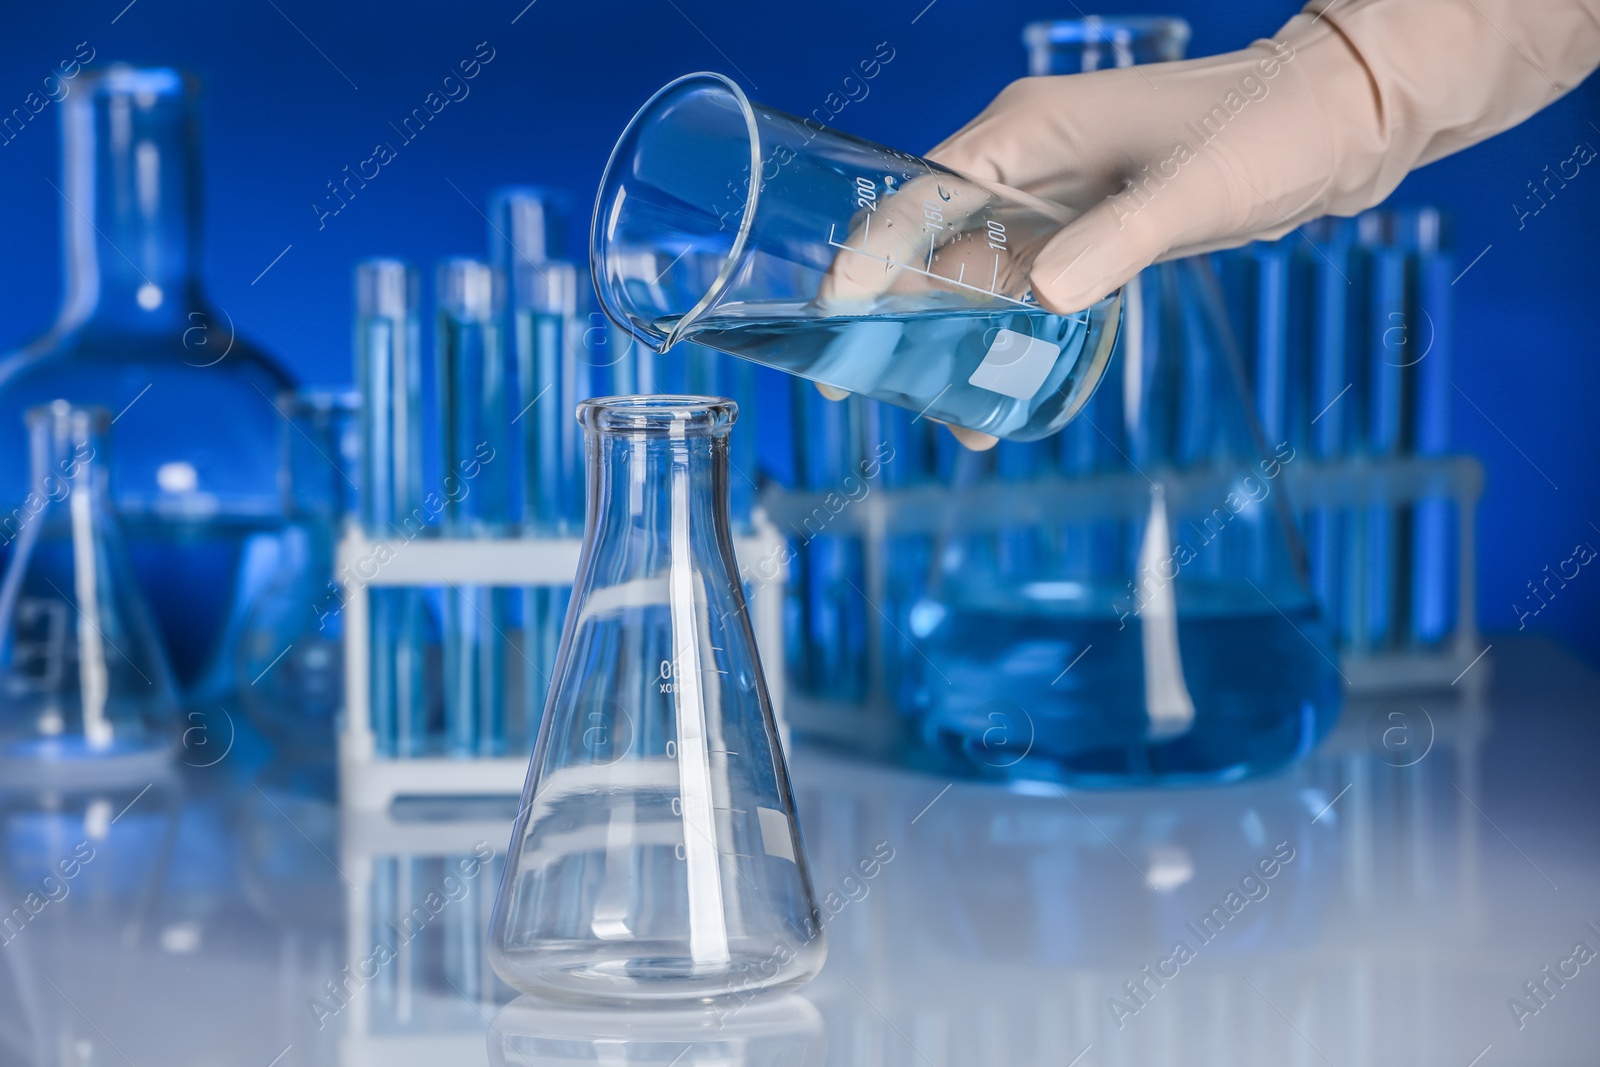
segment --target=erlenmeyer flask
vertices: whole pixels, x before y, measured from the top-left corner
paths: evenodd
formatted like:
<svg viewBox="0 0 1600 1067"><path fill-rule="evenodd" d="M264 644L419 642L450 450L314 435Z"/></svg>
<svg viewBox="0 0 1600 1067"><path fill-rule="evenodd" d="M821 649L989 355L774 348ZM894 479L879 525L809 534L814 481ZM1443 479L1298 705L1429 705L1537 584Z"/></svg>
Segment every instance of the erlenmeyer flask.
<svg viewBox="0 0 1600 1067"><path fill-rule="evenodd" d="M12 783L20 777L109 774L118 766L161 768L168 759L176 702L168 663L126 558L110 500L106 440L111 418L106 411L58 401L30 410L26 416L31 442L32 492L2 521L12 554L0 588L0 778Z"/></svg>
<svg viewBox="0 0 1600 1067"><path fill-rule="evenodd" d="M784 762L734 559L727 509L727 438L737 412L731 400L686 396L641 396L584 401L578 411L587 436L588 494L584 546L551 686L490 930L490 957L496 972L517 990L559 998L620 1001L714 1000L796 985L816 974L825 953Z"/></svg>

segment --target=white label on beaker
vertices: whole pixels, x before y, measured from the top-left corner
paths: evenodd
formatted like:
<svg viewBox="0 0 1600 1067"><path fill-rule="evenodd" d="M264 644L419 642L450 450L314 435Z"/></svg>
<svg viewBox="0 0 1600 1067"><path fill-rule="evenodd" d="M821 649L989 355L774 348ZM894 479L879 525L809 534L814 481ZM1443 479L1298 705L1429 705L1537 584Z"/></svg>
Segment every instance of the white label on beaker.
<svg viewBox="0 0 1600 1067"><path fill-rule="evenodd" d="M1057 345L1008 329L1000 329L981 363L968 380L971 385L1021 400L1031 399L1044 383L1061 351Z"/></svg>
<svg viewBox="0 0 1600 1067"><path fill-rule="evenodd" d="M757 806L756 811L765 854L792 862L796 859L787 816L779 810Z"/></svg>

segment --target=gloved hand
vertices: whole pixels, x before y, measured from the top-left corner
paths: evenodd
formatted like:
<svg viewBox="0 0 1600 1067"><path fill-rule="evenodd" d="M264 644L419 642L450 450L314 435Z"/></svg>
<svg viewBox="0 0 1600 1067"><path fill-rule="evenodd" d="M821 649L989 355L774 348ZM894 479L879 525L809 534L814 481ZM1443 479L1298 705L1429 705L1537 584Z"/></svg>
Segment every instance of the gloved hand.
<svg viewBox="0 0 1600 1067"><path fill-rule="evenodd" d="M1060 315L1079 311L1125 283L1153 262L1282 236L1307 220L1327 214L1352 215L1383 200L1410 170L1513 126L1578 84L1600 61L1600 0L1315 0L1273 38L1227 55L1066 76L1025 78L1012 84L977 118L929 153L929 157L964 174L1017 188L1083 213L1054 237L1033 262L1030 279L1038 302Z"/></svg>
<svg viewBox="0 0 1600 1067"><path fill-rule="evenodd" d="M1019 189L1078 213L1035 256L1028 278L1038 303L1058 314L1073 314L1093 304L1157 261L1280 237L1322 214L1353 215L1383 200L1411 170L1513 126L1576 86L1600 63L1600 0L1314 0L1273 38L1223 56L1015 81L972 121L927 156L965 175ZM968 447L989 447L995 438L961 429L956 434ZM851 292L846 268L833 284Z"/></svg>

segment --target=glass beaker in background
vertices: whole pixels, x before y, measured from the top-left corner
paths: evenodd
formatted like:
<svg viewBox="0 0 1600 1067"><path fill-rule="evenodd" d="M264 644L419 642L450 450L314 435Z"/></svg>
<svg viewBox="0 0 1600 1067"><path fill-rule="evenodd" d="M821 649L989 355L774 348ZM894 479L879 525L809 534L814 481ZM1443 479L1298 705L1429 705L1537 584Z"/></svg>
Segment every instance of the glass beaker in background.
<svg viewBox="0 0 1600 1067"><path fill-rule="evenodd" d="M490 933L490 961L503 980L525 993L601 1001L709 1000L795 985L813 976L825 955L786 769L735 562L727 506L727 437L736 413L731 401L701 397L650 396L585 401L579 408L587 439L588 497L584 546L551 690L513 833Z"/></svg>
<svg viewBox="0 0 1600 1067"><path fill-rule="evenodd" d="M297 755L329 756L333 753L335 719L343 703L343 615L340 601L330 588L335 579L335 554L338 541L358 507L354 475L358 466L360 397L350 390L308 389L282 395L278 404L284 418L280 439L288 519L281 537L273 584L251 605L237 649L240 699L253 721L279 745Z"/></svg>
<svg viewBox="0 0 1600 1067"><path fill-rule="evenodd" d="M24 455L23 411L57 399L107 408L119 426L113 486L132 566L168 646L178 682L187 686L212 655L233 604L242 552L248 540L282 521L277 483L275 398L294 383L270 358L238 336L229 314L205 301L199 280L200 174L194 85L175 70L117 65L83 74L74 91L61 101L65 296L58 320L47 335L0 360L0 455ZM10 510L29 491L24 465L0 466L0 506Z"/></svg>
<svg viewBox="0 0 1600 1067"><path fill-rule="evenodd" d="M102 409L77 407L60 400L29 411L31 492L3 522L11 552L0 588L0 777L8 786L86 776L159 773L169 765L178 703L165 653L127 559L109 490L110 455L107 445L111 416Z"/></svg>
<svg viewBox="0 0 1600 1067"><path fill-rule="evenodd" d="M1280 475L1304 450L1262 437L1242 358L1208 257L1155 265L1128 286L1119 360L1061 442L1062 483L1025 501L1003 483L957 485L930 595L912 611L912 627L929 661L920 694L925 742L979 774L1053 779L1090 787L1233 780L1274 769L1305 753L1330 728L1339 706L1341 684L1329 633L1307 583L1304 555ZM1090 20L1028 29L1035 73L1131 63L1135 57L1178 58L1188 32L1178 20ZM1006 550L1002 530L1023 523L1051 527L1060 550L1018 555Z"/></svg>
<svg viewBox="0 0 1600 1067"><path fill-rule="evenodd" d="M1066 423L1093 392L1109 357L1120 305L1115 294L1078 315L1054 316L1032 301L1027 272L1038 249L1074 215L1067 209L749 102L735 83L719 75L696 73L665 86L635 116L613 152L598 194L591 240L591 263L602 308L641 341L658 352L686 339L948 422L1020 441L1046 437ZM709 286L699 283L702 255L720 264Z"/></svg>

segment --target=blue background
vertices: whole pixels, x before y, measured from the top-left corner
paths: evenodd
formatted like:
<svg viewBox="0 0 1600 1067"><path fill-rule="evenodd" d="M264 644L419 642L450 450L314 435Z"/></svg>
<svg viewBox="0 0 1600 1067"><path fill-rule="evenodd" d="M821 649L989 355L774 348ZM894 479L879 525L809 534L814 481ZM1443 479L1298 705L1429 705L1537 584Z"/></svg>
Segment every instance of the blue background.
<svg viewBox="0 0 1600 1067"><path fill-rule="evenodd" d="M205 87L206 280L212 301L309 383L349 381L350 268L362 256L391 253L425 264L447 254L482 253L486 193L494 185L529 181L568 188L583 216L615 136L648 94L675 75L708 67L736 76L761 102L807 114L884 40L896 57L836 122L845 130L910 150L925 150L972 116L1026 65L1019 32L1028 20L1081 15L1072 1L893 0L871 5L823 0L781 6L706 0L462 0L447 4L246 0L223 4L182 0L89 1L8 9L0 42L0 113L8 113L84 40L96 50L95 67L117 60L180 65L200 75ZM1513 628L1529 582L1571 555L1579 541L1600 547L1600 419L1592 413L1600 385L1594 337L1595 238L1600 232L1600 166L1590 165L1520 230L1512 204L1582 141L1600 149L1600 92L1594 79L1517 129L1412 175L1391 199L1394 204L1436 203L1452 215L1459 265L1490 249L1456 285L1458 336L1452 415L1456 447L1484 459L1489 481L1480 512L1480 622L1491 633ZM57 114L51 106L0 151L0 347L21 343L50 325L60 293L59 223ZM312 206L332 180L396 137L391 129L485 40L495 52L464 100L451 104L321 231ZM1296 10L1292 4L1243 1L1227 5L1167 4L1194 25L1191 56L1228 50L1272 32ZM1600 660L1600 566L1590 566L1529 624ZM578 218L570 238L584 239L586 218ZM1102 13L1143 11L1107 3Z"/></svg>

